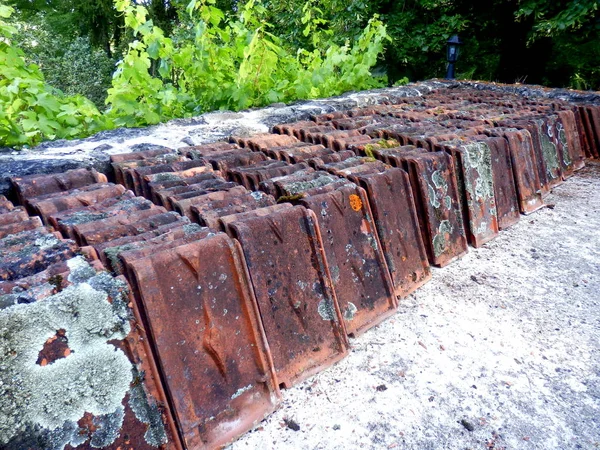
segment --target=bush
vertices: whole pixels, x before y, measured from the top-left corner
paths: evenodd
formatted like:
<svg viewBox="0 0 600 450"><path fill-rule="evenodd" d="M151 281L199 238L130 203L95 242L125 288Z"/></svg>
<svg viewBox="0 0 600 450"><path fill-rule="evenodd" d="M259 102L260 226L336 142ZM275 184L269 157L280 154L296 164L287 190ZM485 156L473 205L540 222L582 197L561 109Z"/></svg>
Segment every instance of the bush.
<svg viewBox="0 0 600 450"><path fill-rule="evenodd" d="M11 38L17 30L2 20L11 17L12 8L0 4L0 143L11 146L34 145L45 139L70 138L85 136L106 128L111 125L91 102L81 95L66 96L60 91L47 84L38 66L26 63L23 51L11 43Z"/></svg>

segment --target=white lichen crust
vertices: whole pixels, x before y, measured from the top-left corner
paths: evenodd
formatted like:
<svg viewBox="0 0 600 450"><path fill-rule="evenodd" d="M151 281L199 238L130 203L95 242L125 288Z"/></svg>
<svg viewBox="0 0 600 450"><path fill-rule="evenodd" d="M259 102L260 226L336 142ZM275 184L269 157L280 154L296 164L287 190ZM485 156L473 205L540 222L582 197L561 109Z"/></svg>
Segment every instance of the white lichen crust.
<svg viewBox="0 0 600 450"><path fill-rule="evenodd" d="M7 445L27 432L46 437L46 448L61 448L68 443L77 435L76 423L87 412L97 416L114 417L117 425L122 402L132 382L132 366L125 353L107 342L125 338L129 331L129 323L117 301L109 302L107 292L116 286L108 286L104 275L87 276L89 265L74 260L71 280L79 283L68 287L58 294L30 304L18 304L0 311L0 446ZM66 331L70 354L44 366L37 364L38 355L47 340L62 329ZM114 440L115 431L106 429L102 432ZM104 445L110 444L109 439L103 439ZM56 441L50 438L56 434ZM66 433L67 428L73 432Z"/></svg>

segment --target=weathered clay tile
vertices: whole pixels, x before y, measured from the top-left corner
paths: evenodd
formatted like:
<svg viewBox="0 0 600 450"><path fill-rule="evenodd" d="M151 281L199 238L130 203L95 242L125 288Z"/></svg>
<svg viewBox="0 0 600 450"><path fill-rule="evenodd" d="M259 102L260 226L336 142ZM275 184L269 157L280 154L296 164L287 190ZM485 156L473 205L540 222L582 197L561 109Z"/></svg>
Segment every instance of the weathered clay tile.
<svg viewBox="0 0 600 450"><path fill-rule="evenodd" d="M397 305L390 276L376 229L366 192L356 185L348 184L329 193L310 196L300 200L300 204L313 211L317 217L327 261L332 278L333 286L344 319L347 332L352 335L358 335L395 313Z"/></svg>
<svg viewBox="0 0 600 450"><path fill-rule="evenodd" d="M404 157L410 177L412 188L415 198L424 243L431 264L442 267L450 263L468 251L466 237L461 213L459 196L452 158L448 154L441 152L425 153L407 153Z"/></svg>
<svg viewBox="0 0 600 450"><path fill-rule="evenodd" d="M495 128L489 131L492 136L500 136L505 138L508 143L515 182L519 199L519 204L521 213L527 214L531 213L544 206L541 194L541 184L539 179L536 161L536 156L533 147L533 143L530 132L526 130Z"/></svg>
<svg viewBox="0 0 600 450"><path fill-rule="evenodd" d="M15 243L11 246L4 246L0 251L0 280L14 280L32 275L36 273L44 270L53 264L74 256L77 248L73 241L60 240L51 234L41 235L34 240L22 239L32 234L20 233L22 234L15 234L4 240L3 245L12 239Z"/></svg>
<svg viewBox="0 0 600 450"><path fill-rule="evenodd" d="M498 137L488 137L478 136L477 139L485 141L490 148L492 161L492 171L499 231L505 229L517 222L520 218L520 214L518 197L514 179L510 152L508 148L508 143L504 138Z"/></svg>
<svg viewBox="0 0 600 450"><path fill-rule="evenodd" d="M403 169L393 168L380 173L354 175L349 177L366 190L384 255L390 272L396 295L403 298L408 295L428 281L431 277L430 267L420 230L415 204L408 175Z"/></svg>
<svg viewBox="0 0 600 450"><path fill-rule="evenodd" d="M199 159L212 154L225 152L241 148L236 144L225 142L215 142L215 143L199 145L197 146L183 147L178 149L178 153L187 157L191 159Z"/></svg>
<svg viewBox="0 0 600 450"><path fill-rule="evenodd" d="M131 152L120 154L110 155L110 162L113 163L150 159L163 155L174 152L173 150L165 147L161 148L150 150Z"/></svg>
<svg viewBox="0 0 600 450"><path fill-rule="evenodd" d="M499 232L496 200L495 196L492 155L491 147L484 141L469 141L465 142L459 140L441 144L452 157L461 200L461 209L463 216L463 224L470 244L475 247L479 247L497 236Z"/></svg>
<svg viewBox="0 0 600 450"><path fill-rule="evenodd" d="M333 289L320 234L314 213L299 206L281 209L261 217L256 215L259 210L244 214L255 215L239 220L230 220L227 225L228 233L241 243L267 338L271 350L278 383L287 387L301 381L336 362L347 354L348 343L342 317Z"/></svg>
<svg viewBox="0 0 600 450"><path fill-rule="evenodd" d="M43 195L79 188L90 184L106 182L106 176L92 169L77 169L70 170L62 174L40 175L32 175L21 177L13 177L11 180L21 204L24 204L26 200L34 198Z"/></svg>
<svg viewBox="0 0 600 450"><path fill-rule="evenodd" d="M223 233L179 247L166 250L145 258L126 262L134 283L138 308L143 311L145 328L152 340L178 429L187 449L218 448L228 443L253 426L274 410L280 400L267 345L241 253L235 243Z"/></svg>
<svg viewBox="0 0 600 450"><path fill-rule="evenodd" d="M21 207L15 207L11 211L2 213L0 211L0 227L5 225L14 224L23 221L27 220L29 217L25 209Z"/></svg>
<svg viewBox="0 0 600 450"><path fill-rule="evenodd" d="M85 206L105 200L123 195L127 189L120 185L106 184L108 185L101 185L96 189L84 191L83 190L67 191L69 194L57 196L43 200L35 199L30 202L31 209L38 215L44 219L59 212L80 207Z"/></svg>
<svg viewBox="0 0 600 450"><path fill-rule="evenodd" d="M219 229L220 225L219 218L228 215L241 213L256 209L274 205L276 202L273 196L257 191L219 199L207 197L202 202L196 202L191 208L197 222L201 225L214 229Z"/></svg>
<svg viewBox="0 0 600 450"><path fill-rule="evenodd" d="M31 217L24 220L17 222L8 223L0 226L0 239L15 234L25 231L32 230L43 227L43 225L39 217Z"/></svg>
<svg viewBox="0 0 600 450"><path fill-rule="evenodd" d="M117 216L95 222L91 224L82 224L74 227L74 231L77 237L80 245L94 245L129 235L135 235L144 233L157 228L162 225L170 224L181 220L181 215L172 212L155 214L156 210L139 211L138 214L127 217L121 217Z"/></svg>
<svg viewBox="0 0 600 450"><path fill-rule="evenodd" d="M247 193L247 189L232 182L228 182L226 183L221 183L212 187L188 192L172 196L170 200L173 210L184 216L192 220L196 219L191 209L194 205L202 202L209 198L220 198L220 196L237 195L240 193Z"/></svg>

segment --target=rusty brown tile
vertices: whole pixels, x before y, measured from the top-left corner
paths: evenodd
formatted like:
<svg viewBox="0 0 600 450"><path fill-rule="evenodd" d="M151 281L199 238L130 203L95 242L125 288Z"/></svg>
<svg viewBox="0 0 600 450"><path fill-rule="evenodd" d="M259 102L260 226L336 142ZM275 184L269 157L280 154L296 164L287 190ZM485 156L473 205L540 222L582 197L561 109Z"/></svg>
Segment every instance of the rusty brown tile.
<svg viewBox="0 0 600 450"><path fill-rule="evenodd" d="M106 252L107 249L119 247L124 247L136 242L150 240L167 234L176 233L185 235L199 231L199 225L190 223L186 218L182 218L182 220L173 222L159 226L149 231L139 234L125 236L104 242L95 244L93 247L105 267L110 268L115 260L110 260L110 252Z"/></svg>
<svg viewBox="0 0 600 450"><path fill-rule="evenodd" d="M355 116L351 118L339 119L332 119L332 123L336 128L340 130L344 130L359 129L367 126L377 122L378 118L372 115L363 115L359 116Z"/></svg>
<svg viewBox="0 0 600 450"><path fill-rule="evenodd" d="M316 188L339 181L339 177L336 176L324 171L317 171L311 173L305 174L295 177L296 173L290 176L274 179L274 184L276 191L275 197L280 201L282 197L287 198L293 198L311 189Z"/></svg>
<svg viewBox="0 0 600 450"><path fill-rule="evenodd" d="M225 174L231 168L243 166L250 166L261 162L267 160L267 156L261 152L253 152L242 149L238 151L225 153L205 157L212 163L214 170L218 170Z"/></svg>
<svg viewBox="0 0 600 450"><path fill-rule="evenodd" d="M463 141L459 140L441 143L447 153L452 156L461 202L461 211L463 215L463 224L469 243L474 247L480 247L497 236L499 232L496 199L495 200L494 179L492 165L492 154L490 146L484 141Z"/></svg>
<svg viewBox="0 0 600 450"><path fill-rule="evenodd" d="M162 148L151 150L139 151L120 154L110 155L110 163L116 163L140 160L147 159L151 159L156 157L174 152L174 150L169 148Z"/></svg>
<svg viewBox="0 0 600 450"><path fill-rule="evenodd" d="M253 212L255 217L229 221L227 225L228 233L241 243L267 339L271 350L278 383L286 387L292 386L343 358L348 353L348 344L341 314L333 289L315 214L299 206L281 209L261 217L256 216L258 210Z"/></svg>
<svg viewBox="0 0 600 450"><path fill-rule="evenodd" d="M118 246L107 246L103 251L103 259L105 262L105 266L115 274L125 274L124 261L131 261L151 256L156 253L169 249L181 246L205 238L213 233L207 228L198 226L194 224L191 226L183 226L149 239L132 241L130 243Z"/></svg>
<svg viewBox="0 0 600 450"><path fill-rule="evenodd" d="M154 207L153 203L142 197L134 197L130 190L124 194L132 194L105 200L101 202L93 204L89 206L62 211L47 218L48 223L61 232L63 236L73 239L77 239L72 228L79 224L96 221L119 215L125 215L131 212L136 211L148 210Z"/></svg>
<svg viewBox="0 0 600 450"><path fill-rule="evenodd" d="M505 229L516 223L520 218L520 212L517 192L514 179L510 153L507 142L504 138L496 137L478 137L487 143L491 150L493 179L499 230Z"/></svg>
<svg viewBox="0 0 600 450"><path fill-rule="evenodd" d="M29 202L32 210L46 220L46 218L59 212L84 206L88 206L91 204L123 195L126 190L123 186L119 185L106 184L98 187L97 189L85 191L81 190L69 191L64 192L67 195L61 195L43 200L35 199Z"/></svg>
<svg viewBox="0 0 600 450"><path fill-rule="evenodd" d="M185 177L174 176L172 180L155 181L148 184L149 189L151 193L151 200L156 204L160 206L167 206L162 204L162 200L158 193L167 189L191 185L200 183L204 181L213 180L219 180L226 181L221 176L219 172L204 173L187 178Z"/></svg>
<svg viewBox="0 0 600 450"><path fill-rule="evenodd" d="M317 125L311 127L303 128L296 130L296 137L305 142L316 144L321 144L321 138L323 134L338 131L337 129L330 124L326 125L325 124Z"/></svg>
<svg viewBox="0 0 600 450"><path fill-rule="evenodd" d="M377 160L372 160L365 163L349 167L344 169L331 171L339 176L348 177L352 175L374 173L379 173L384 171L391 167L391 166L381 161Z"/></svg>
<svg viewBox="0 0 600 450"><path fill-rule="evenodd" d="M597 157L598 152L597 145L598 145L594 138L589 119L585 106L578 106L575 110L575 114L577 129L582 147L586 157L589 158Z"/></svg>
<svg viewBox="0 0 600 450"><path fill-rule="evenodd" d="M232 182L222 183L209 189L200 189L185 193L175 195L169 198L174 211L176 211L183 216L187 217L191 220L196 220L191 208L194 205L202 202L209 198L220 198L220 196L236 195L248 192L247 189Z"/></svg>
<svg viewBox="0 0 600 450"><path fill-rule="evenodd" d="M296 172L292 174L281 177L277 177L264 181L259 184L259 189L264 192L273 196L278 197L278 189L276 184L279 182L283 182L295 180L300 180L313 175L310 175L316 171L312 168L308 168L303 170Z"/></svg>
<svg viewBox="0 0 600 450"><path fill-rule="evenodd" d="M329 154L307 160L308 164L313 168L317 170L326 170L326 165L333 163L341 162L356 156L355 152L351 150L346 150L338 152L333 152Z"/></svg>
<svg viewBox="0 0 600 450"><path fill-rule="evenodd" d="M58 239L53 234L34 233L21 233L14 234L7 238L2 240L2 247L0 247L0 280L13 280L29 276L44 270L53 264L74 256L77 248L73 241L66 241ZM37 235L36 239L30 239Z"/></svg>
<svg viewBox="0 0 600 450"><path fill-rule="evenodd" d="M295 132L303 128L313 127L317 125L314 121L300 121L292 123L284 124L280 124L273 127L272 130L274 133L281 134L285 134L298 137Z"/></svg>
<svg viewBox="0 0 600 450"><path fill-rule="evenodd" d="M123 217L117 216L91 223L76 225L74 228L74 232L78 238L80 245L94 245L112 240L129 235L137 235L155 229L160 226L173 223L181 220L181 216L173 212L156 214L153 210L139 211L135 216Z"/></svg>
<svg viewBox="0 0 600 450"><path fill-rule="evenodd" d="M15 207L10 212L0 213L0 227L11 224L17 223L22 221L26 221L29 217L25 209L21 207Z"/></svg>
<svg viewBox="0 0 600 450"><path fill-rule="evenodd" d="M588 132L588 141L592 143L591 149L591 153L593 158L600 158L600 107L597 105L587 105L585 108L587 120Z"/></svg>
<svg viewBox="0 0 600 450"><path fill-rule="evenodd" d="M18 379L34 366L37 377L52 369L55 361L64 358L64 363L73 367L57 384L47 375L43 386L36 378L37 388L45 395L54 396L58 409L52 417L60 430L59 439L72 443L67 447L76 449L109 448L132 448L146 450L183 450L169 411L169 406L161 386L143 327L136 319L136 312L129 309L127 286L123 279L114 279L104 272L98 273L79 256L59 264L68 269L63 273L57 265L54 275L63 277L60 282L55 280L27 288L22 295L29 295L17 309L7 305L3 312L8 320L5 324L12 329L13 358L19 365L12 367L10 363L3 366L8 371L19 369L12 379ZM56 444L56 429L22 421L21 431L8 442L8 448L54 448ZM73 410L73 404L81 401L69 399L71 389L76 389L90 401L89 384L93 384L95 396L100 391L111 392L103 408L111 407L109 414L95 415L84 412L80 405ZM33 337L39 350L29 356L23 352L23 339L30 343ZM110 370L110 385L97 373ZM2 411L6 414L18 415L20 410ZM11 395L20 396L24 394L13 389ZM61 407L71 411L70 415L61 413ZM76 333L84 339L71 339ZM40 321L23 320L30 316ZM77 412L79 419L73 419L73 411ZM8 296L0 297L1 302Z"/></svg>
<svg viewBox="0 0 600 450"><path fill-rule="evenodd" d="M254 166L231 169L229 173L230 178L234 181L245 186L248 190L257 190L260 183L266 180L292 174L309 168L308 164L304 162L296 164L292 164L282 161L276 161L269 164L263 164Z"/></svg>
<svg viewBox="0 0 600 450"><path fill-rule="evenodd" d="M461 215L459 196L452 158L444 152L429 153L425 152L405 157L407 164L424 242L428 255L431 264L442 267L462 256L468 251L466 238Z"/></svg>
<svg viewBox="0 0 600 450"><path fill-rule="evenodd" d="M0 213L4 213L9 212L13 209L14 209L14 205L3 195L0 195Z"/></svg>
<svg viewBox="0 0 600 450"><path fill-rule="evenodd" d="M8 223L0 226L0 239L1 239L10 235L19 233L25 231L32 230L43 227L43 225L39 217L32 217L21 221L17 222Z"/></svg>
<svg viewBox="0 0 600 450"><path fill-rule="evenodd" d="M330 122L330 120L347 118L350 111L335 111L333 112L316 115L311 116L311 120L316 123Z"/></svg>
<svg viewBox="0 0 600 450"><path fill-rule="evenodd" d="M198 202L191 207L192 211L196 218L196 222L203 226L216 230L220 228L219 218L224 216L241 213L260 208L275 205L275 199L273 196L257 191L227 198L210 200L206 199L206 203L202 204Z"/></svg>
<svg viewBox="0 0 600 450"><path fill-rule="evenodd" d="M165 164L174 162L187 160L185 157L176 153L165 153L155 157L129 161L115 162L111 163L115 177L116 182L129 187L128 183L132 181L130 175L128 180L128 172L134 169L149 166Z"/></svg>
<svg viewBox="0 0 600 450"><path fill-rule="evenodd" d="M135 285L136 301L145 318L144 327L149 333L180 434L187 448L216 448L229 443L273 411L278 406L280 395L274 377L270 355L239 247L223 233L179 247L159 252L149 257L127 262L128 271Z"/></svg>
<svg viewBox="0 0 600 450"><path fill-rule="evenodd" d="M317 218L322 237L327 263L332 277L333 287L341 309L347 333L357 336L395 313L397 305L389 272L375 226L367 195L363 189L353 184L346 185L326 194L314 195L301 199L299 203L314 212Z"/></svg>
<svg viewBox="0 0 600 450"><path fill-rule="evenodd" d="M384 255L390 272L396 295L402 298L407 296L432 278L430 267L420 230L418 218L409 178L407 173L403 169L392 168L381 173L361 174L349 177L366 190Z"/></svg>
<svg viewBox="0 0 600 450"><path fill-rule="evenodd" d="M585 155L582 148L578 132L575 114L572 110L557 111L558 118L555 131L558 141L558 150L561 157L563 178L570 175L569 166L570 161L574 172L583 168L585 164Z"/></svg>
<svg viewBox="0 0 600 450"><path fill-rule="evenodd" d="M286 161L293 164L305 161L311 158L327 155L334 153L333 150L327 148L320 144L313 145L304 143L300 146L290 147L281 147L269 149L268 153L269 155L278 159Z"/></svg>
<svg viewBox="0 0 600 450"><path fill-rule="evenodd" d="M298 141L295 137L284 134L259 134L248 138L232 136L229 141L236 143L242 147L247 147L256 152L265 150L271 147L279 147L287 145L292 145Z"/></svg>
<svg viewBox="0 0 600 450"><path fill-rule="evenodd" d="M104 183L107 181L106 176L92 169L76 169L67 171L62 174L40 175L32 175L21 177L15 177L11 178L11 182L15 189L20 203L24 204L26 200L40 196L63 191L67 191L88 185L98 183Z"/></svg>
<svg viewBox="0 0 600 450"><path fill-rule="evenodd" d="M199 173L212 171L211 165L206 161L202 159L200 160L193 160L179 161L167 164L161 164L136 168L127 171L127 177L131 176L131 180L127 183L133 185L134 191L137 195L148 196L147 184L153 175L172 173L180 171L192 170L192 175Z"/></svg>
<svg viewBox="0 0 600 450"><path fill-rule="evenodd" d="M511 160L521 213L526 214L531 213L544 206L541 194L541 187L536 164L536 156L533 149L531 134L526 130L506 129L496 128L489 132L493 135L504 137L508 142Z"/></svg>
<svg viewBox="0 0 600 450"><path fill-rule="evenodd" d="M173 210L172 199L176 200L176 197L181 195L183 196L178 198L187 198L194 195L202 195L207 192L224 189L229 189L234 183L227 182L224 178L217 176L213 177L194 177L182 185L177 185L172 187L168 187L158 190L154 190L153 196L159 200L154 203L163 206L169 210Z"/></svg>
<svg viewBox="0 0 600 450"><path fill-rule="evenodd" d="M215 143L199 145L197 146L184 147L177 149L178 153L188 158L193 159L200 159L206 156L217 153L221 153L241 148L236 144L225 142L215 142Z"/></svg>

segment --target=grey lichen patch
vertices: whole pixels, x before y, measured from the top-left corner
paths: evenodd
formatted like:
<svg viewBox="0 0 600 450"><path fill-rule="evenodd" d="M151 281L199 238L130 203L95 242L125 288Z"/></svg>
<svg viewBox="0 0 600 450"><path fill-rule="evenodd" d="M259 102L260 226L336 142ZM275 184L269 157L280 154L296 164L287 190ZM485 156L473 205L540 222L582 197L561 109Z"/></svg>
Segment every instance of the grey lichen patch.
<svg viewBox="0 0 600 450"><path fill-rule="evenodd" d="M0 311L0 412L0 444L6 444L28 429L36 429L42 434L50 432L64 435L61 431L69 424L75 423L87 412L96 415L113 414L119 407L131 384L131 364L124 353L107 342L114 339L124 339L129 331L129 323L117 314L108 300L107 293L86 283L72 285L55 295L34 303L16 305ZM53 337L58 329L65 329L71 351L70 355L44 367L36 364L39 352L48 338ZM83 270L83 264L74 270Z"/></svg>
<svg viewBox="0 0 600 450"><path fill-rule="evenodd" d="M68 281L74 284L80 283L84 282L88 280L92 277L96 275L95 270L88 264L83 256L78 256L67 261L67 265L69 269Z"/></svg>
<svg viewBox="0 0 600 450"><path fill-rule="evenodd" d="M266 198L267 195L261 191L254 191L250 193L250 195L253 199L258 201L263 199Z"/></svg>
<svg viewBox="0 0 600 450"><path fill-rule="evenodd" d="M438 233L434 237L432 241L435 256L438 257L442 255L446 251L446 247L447 243L446 234L452 233L453 229L451 223L447 220L443 220L440 224L438 228Z"/></svg>
<svg viewBox="0 0 600 450"><path fill-rule="evenodd" d="M149 445L156 447L168 443L168 438L164 426L159 408L155 403L150 403L143 388L143 373L139 373L134 367L132 371L134 382L129 392L129 406L138 420L148 425L144 438Z"/></svg>
<svg viewBox="0 0 600 450"><path fill-rule="evenodd" d="M430 204L436 209L440 207L440 203L437 194L436 190L429 184L427 184L429 197Z"/></svg>
<svg viewBox="0 0 600 450"><path fill-rule="evenodd" d="M102 220L108 217L108 214L104 212L97 212L81 211L72 214L66 219L61 221L63 224L71 226L94 221Z"/></svg>
<svg viewBox="0 0 600 450"><path fill-rule="evenodd" d="M90 442L90 446L97 448L103 448L111 444L119 437L124 418L124 411L122 407L118 407L114 413L94 417L93 421L94 425L97 429L92 435Z"/></svg>
<svg viewBox="0 0 600 450"><path fill-rule="evenodd" d="M321 316L323 320L338 320L335 312L335 307L331 298L323 298L319 303L318 308L318 312L320 316Z"/></svg>
<svg viewBox="0 0 600 450"><path fill-rule="evenodd" d="M284 186L289 195L297 195L302 193L310 189L321 187L332 183L338 179L331 176L320 176L314 180L294 182Z"/></svg>
<svg viewBox="0 0 600 450"><path fill-rule="evenodd" d="M7 443L1 447L5 450L42 449L47 450L62 450L67 444L74 448L86 442L88 436L86 430L81 429L75 422L65 422L63 426L50 431L37 426L28 426L20 435L16 436Z"/></svg>
<svg viewBox="0 0 600 450"><path fill-rule="evenodd" d="M345 321L349 321L353 320L355 315L358 310L358 309L352 302L348 302L344 310L344 314L343 314Z"/></svg>
<svg viewBox="0 0 600 450"><path fill-rule="evenodd" d="M433 172L432 177L432 181L437 189L441 189L445 192L447 192L448 186L446 181L443 175L440 170L437 170Z"/></svg>
<svg viewBox="0 0 600 450"><path fill-rule="evenodd" d="M203 230L203 227L198 224L194 223L188 223L190 224L183 225L183 230L185 235L188 236L195 233L199 232Z"/></svg>
<svg viewBox="0 0 600 450"><path fill-rule="evenodd" d="M130 250L135 250L138 246L134 243L130 243L119 246L111 247L103 250L105 254L110 263L111 267L114 273L119 274L124 273L124 268L122 263L119 257L120 253Z"/></svg>
<svg viewBox="0 0 600 450"><path fill-rule="evenodd" d="M166 173L161 173L154 175L152 181L156 182L177 181L181 179L181 177L173 173L165 172Z"/></svg>
<svg viewBox="0 0 600 450"><path fill-rule="evenodd" d="M448 210L452 209L452 200L450 196L445 196L444 199L444 205Z"/></svg>
<svg viewBox="0 0 600 450"><path fill-rule="evenodd" d="M569 147L566 135L563 124L561 122L557 122L557 137L561 144L562 150L562 158L564 163L568 166L572 165L572 160L569 153Z"/></svg>
<svg viewBox="0 0 600 450"><path fill-rule="evenodd" d="M461 146L465 150L463 154L465 172L464 176L465 188L472 199L485 201L494 198L494 190L491 151L488 145L483 142L474 142ZM473 176L473 171L476 171L477 176Z"/></svg>
<svg viewBox="0 0 600 450"><path fill-rule="evenodd" d="M554 179L558 177L560 168L560 164L558 160L557 150L556 146L551 139L554 133L551 126L547 126L542 119L536 121L539 139L541 144L543 157L546 167L546 171L547 175L550 179Z"/></svg>
<svg viewBox="0 0 600 450"><path fill-rule="evenodd" d="M50 234L37 238L34 242L34 245L40 249L40 250L44 250L52 248L60 244L60 240L55 237L54 235Z"/></svg>

